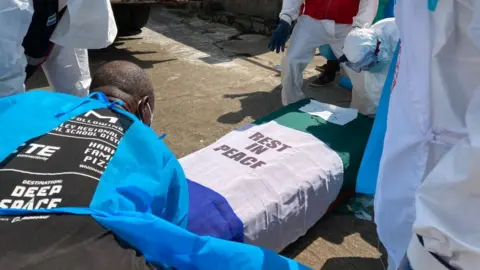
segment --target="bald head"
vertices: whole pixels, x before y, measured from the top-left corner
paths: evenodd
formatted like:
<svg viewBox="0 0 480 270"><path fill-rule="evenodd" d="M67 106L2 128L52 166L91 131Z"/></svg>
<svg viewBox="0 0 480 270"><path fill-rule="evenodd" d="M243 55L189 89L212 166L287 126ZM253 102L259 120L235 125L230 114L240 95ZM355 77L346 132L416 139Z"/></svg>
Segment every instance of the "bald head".
<svg viewBox="0 0 480 270"><path fill-rule="evenodd" d="M125 61L114 61L103 65L96 71L92 79L90 88L92 92L98 90L103 92L107 92L106 94L122 100L126 102L132 99L137 105L143 98L148 97L148 102L151 108L154 109L154 89L149 77L141 67L133 63ZM108 91L102 91L106 89Z"/></svg>

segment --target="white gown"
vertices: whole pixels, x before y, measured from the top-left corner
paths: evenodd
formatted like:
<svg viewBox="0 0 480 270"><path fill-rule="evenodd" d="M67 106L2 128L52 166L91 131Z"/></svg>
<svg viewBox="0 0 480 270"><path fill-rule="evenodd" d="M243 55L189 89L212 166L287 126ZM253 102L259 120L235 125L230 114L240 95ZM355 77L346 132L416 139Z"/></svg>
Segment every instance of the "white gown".
<svg viewBox="0 0 480 270"><path fill-rule="evenodd" d="M97 49L106 47L114 41L117 33L117 29L109 0L60 0L59 9L67 5L67 10L57 26L50 40L56 45L49 58L42 66L53 89L63 92L81 96L87 95L90 82L90 75L87 49ZM0 97L24 92L25 70L27 63L22 43L30 25L34 10L32 0L0 0L0 25L9 27L0 27Z"/></svg>
<svg viewBox="0 0 480 270"><path fill-rule="evenodd" d="M441 256L449 263L459 269L476 269L480 263L480 210L479 206L480 181L480 167L477 162L480 158L480 72L480 38L479 1L440 0L434 13L427 9L427 1L403 0L397 2L395 14L402 41L397 81L391 95L386 135L375 199L376 222L379 236L396 266L406 253L410 240L417 237L412 232L423 237L426 249ZM412 266L416 269L423 269L417 255L411 257ZM441 269L431 265L428 269ZM418 253L409 251L409 256Z"/></svg>

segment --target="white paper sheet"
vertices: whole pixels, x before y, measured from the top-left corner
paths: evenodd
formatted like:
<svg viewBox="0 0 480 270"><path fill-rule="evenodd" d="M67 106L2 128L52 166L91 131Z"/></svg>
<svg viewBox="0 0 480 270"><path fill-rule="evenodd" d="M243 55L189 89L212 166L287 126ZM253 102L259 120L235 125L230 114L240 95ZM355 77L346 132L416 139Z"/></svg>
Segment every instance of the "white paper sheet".
<svg viewBox="0 0 480 270"><path fill-rule="evenodd" d="M299 110L321 118L329 122L339 125L344 125L352 121L357 118L358 114L358 110L349 108L343 108L329 104L323 103L313 100L309 103L299 109Z"/></svg>

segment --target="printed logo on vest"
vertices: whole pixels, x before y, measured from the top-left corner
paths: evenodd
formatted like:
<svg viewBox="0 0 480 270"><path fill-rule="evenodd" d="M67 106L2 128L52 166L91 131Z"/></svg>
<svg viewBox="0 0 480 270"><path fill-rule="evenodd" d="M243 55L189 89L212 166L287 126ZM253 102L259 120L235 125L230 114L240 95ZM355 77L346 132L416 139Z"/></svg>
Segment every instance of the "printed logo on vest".
<svg viewBox="0 0 480 270"><path fill-rule="evenodd" d="M17 209L26 209L31 210L43 208L49 209L56 208L62 201L61 193L63 186L63 180L36 181L24 180L22 182L15 186L11 192L10 196L0 200L0 209L6 209L10 208Z"/></svg>
<svg viewBox="0 0 480 270"><path fill-rule="evenodd" d="M48 26L55 25L57 22L57 15L56 13L48 17L47 22L46 26L47 25Z"/></svg>
<svg viewBox="0 0 480 270"><path fill-rule="evenodd" d="M44 145L35 143L26 144L24 143L17 149L13 152L14 154L19 153L17 157L22 158L27 158L41 160L46 161L59 150L61 149L61 147L48 145ZM25 150L27 150L22 153L18 152Z"/></svg>
<svg viewBox="0 0 480 270"><path fill-rule="evenodd" d="M112 124L115 124L118 120L118 118L117 117L107 116L103 116L100 114L92 110L85 114L85 117L92 115L99 119L108 119L108 122Z"/></svg>

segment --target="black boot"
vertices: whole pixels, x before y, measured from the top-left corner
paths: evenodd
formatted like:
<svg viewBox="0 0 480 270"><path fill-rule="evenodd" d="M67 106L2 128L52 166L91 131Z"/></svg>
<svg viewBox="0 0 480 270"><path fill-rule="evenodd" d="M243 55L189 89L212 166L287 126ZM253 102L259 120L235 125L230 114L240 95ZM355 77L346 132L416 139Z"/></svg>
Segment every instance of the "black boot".
<svg viewBox="0 0 480 270"><path fill-rule="evenodd" d="M340 66L338 61L336 60L328 60L326 64L324 65L324 69L322 73L312 82L311 81L310 86L315 87L322 87L330 84L335 81L336 73L340 70Z"/></svg>

